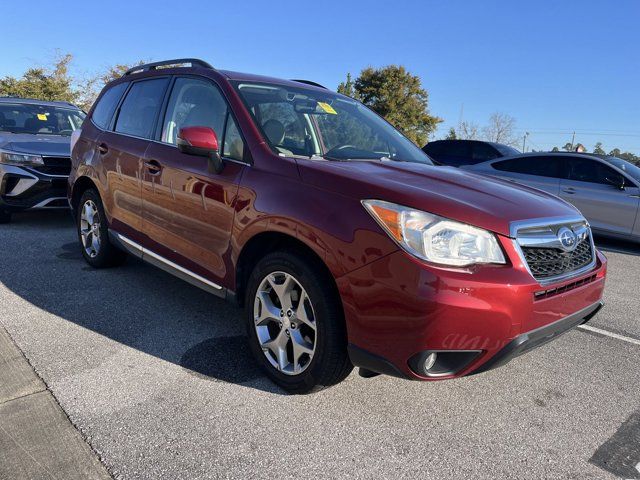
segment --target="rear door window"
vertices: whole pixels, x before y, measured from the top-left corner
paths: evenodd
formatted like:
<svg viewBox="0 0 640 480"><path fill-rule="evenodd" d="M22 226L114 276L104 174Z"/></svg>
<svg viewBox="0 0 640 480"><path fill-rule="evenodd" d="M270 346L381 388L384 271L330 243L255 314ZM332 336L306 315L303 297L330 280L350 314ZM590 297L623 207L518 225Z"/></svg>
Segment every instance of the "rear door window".
<svg viewBox="0 0 640 480"><path fill-rule="evenodd" d="M562 174L560 167L560 163L557 158L540 156L532 156L501 161L493 163L492 167L497 170L508 172L554 178L561 178Z"/></svg>
<svg viewBox="0 0 640 480"><path fill-rule="evenodd" d="M455 141L453 142L449 142L443 150L441 154L449 156L464 158L471 158L471 150L469 142L459 141Z"/></svg>
<svg viewBox="0 0 640 480"><path fill-rule="evenodd" d="M169 81L168 78L156 78L152 79L139 81L132 85L123 102L119 112L115 127L116 132L143 138L152 138L156 119L162 103L165 91Z"/></svg>
<svg viewBox="0 0 640 480"><path fill-rule="evenodd" d="M113 86L102 95L93 111L92 120L96 125L102 129L107 129L111 121L113 115L122 96L128 85L128 83L120 83L120 84Z"/></svg>

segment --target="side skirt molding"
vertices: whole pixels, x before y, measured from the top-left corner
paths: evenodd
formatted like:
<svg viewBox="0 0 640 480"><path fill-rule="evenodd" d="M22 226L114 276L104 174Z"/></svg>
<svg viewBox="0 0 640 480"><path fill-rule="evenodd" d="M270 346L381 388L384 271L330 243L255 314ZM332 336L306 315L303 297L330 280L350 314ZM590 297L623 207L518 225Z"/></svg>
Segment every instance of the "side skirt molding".
<svg viewBox="0 0 640 480"><path fill-rule="evenodd" d="M111 230L109 230L110 239L117 245L132 255L169 273L191 284L219 297L226 298L229 294L225 288L163 257L122 235Z"/></svg>

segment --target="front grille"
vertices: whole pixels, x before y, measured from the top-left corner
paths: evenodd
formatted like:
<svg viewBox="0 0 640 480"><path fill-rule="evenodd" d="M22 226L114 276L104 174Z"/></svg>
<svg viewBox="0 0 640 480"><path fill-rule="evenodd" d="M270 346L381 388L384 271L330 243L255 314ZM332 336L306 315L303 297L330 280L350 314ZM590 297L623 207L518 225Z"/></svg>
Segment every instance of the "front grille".
<svg viewBox="0 0 640 480"><path fill-rule="evenodd" d="M572 273L578 274L594 262L595 254L592 244L591 233L587 223L583 220L575 220L560 223L543 225L537 224L520 226L516 232L516 240L520 246L525 261L533 277L540 282L549 282L572 277ZM563 242L571 239L572 234L576 243L573 251L567 251L569 248Z"/></svg>
<svg viewBox="0 0 640 480"><path fill-rule="evenodd" d="M69 176L71 169L71 162L69 157L43 157L44 166L32 167L39 172L48 175L64 175Z"/></svg>
<svg viewBox="0 0 640 480"><path fill-rule="evenodd" d="M593 258L590 239L587 237L581 241L573 252L566 252L560 249L552 248L542 248L526 247L522 248L525 258L533 276L537 279L543 279L558 276L578 270L590 264Z"/></svg>

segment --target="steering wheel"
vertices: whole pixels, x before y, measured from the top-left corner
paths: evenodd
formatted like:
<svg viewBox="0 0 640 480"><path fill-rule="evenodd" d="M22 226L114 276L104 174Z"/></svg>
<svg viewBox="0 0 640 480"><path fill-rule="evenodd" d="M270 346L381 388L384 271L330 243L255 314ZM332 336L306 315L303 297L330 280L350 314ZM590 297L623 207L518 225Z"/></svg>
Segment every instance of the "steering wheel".
<svg viewBox="0 0 640 480"><path fill-rule="evenodd" d="M333 153L339 152L348 149L357 149L359 148L355 146L350 144L342 144L334 147L329 150L324 154L328 156L333 156Z"/></svg>

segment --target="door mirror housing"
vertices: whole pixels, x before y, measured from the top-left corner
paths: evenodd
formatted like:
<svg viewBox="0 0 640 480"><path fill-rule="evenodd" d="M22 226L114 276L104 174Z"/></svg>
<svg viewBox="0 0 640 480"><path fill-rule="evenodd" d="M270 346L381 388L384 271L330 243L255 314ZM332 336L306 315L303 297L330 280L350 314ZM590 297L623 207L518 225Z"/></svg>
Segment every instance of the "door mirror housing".
<svg viewBox="0 0 640 480"><path fill-rule="evenodd" d="M217 136L215 132L212 128L203 126L188 126L180 129L177 138L177 145L180 151L186 154L207 157L209 161L210 172L220 173L225 166L219 152L219 145Z"/></svg>
<svg viewBox="0 0 640 480"><path fill-rule="evenodd" d="M622 175L611 175L611 176L604 177L607 182L620 190L625 190L625 177Z"/></svg>

